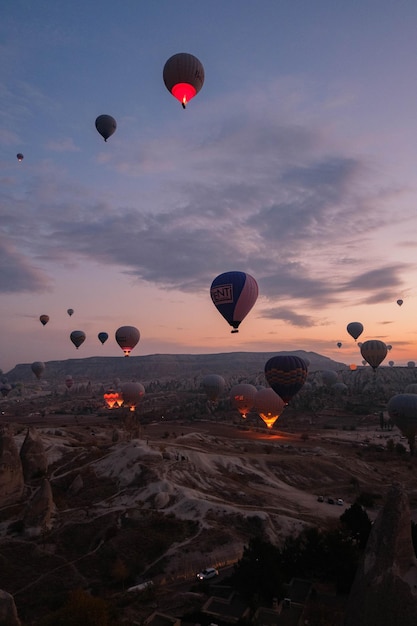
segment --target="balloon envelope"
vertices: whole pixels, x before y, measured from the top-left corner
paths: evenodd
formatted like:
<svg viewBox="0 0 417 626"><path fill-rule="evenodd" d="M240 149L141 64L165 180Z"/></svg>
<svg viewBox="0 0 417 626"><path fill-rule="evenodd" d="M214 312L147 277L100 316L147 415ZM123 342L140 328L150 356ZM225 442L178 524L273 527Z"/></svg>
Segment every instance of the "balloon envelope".
<svg viewBox="0 0 417 626"><path fill-rule="evenodd" d="M392 397L387 404L387 408L389 415L401 432L408 440L410 447L410 451L413 453L415 436L417 431L417 394L411 393L406 393L404 394L399 394Z"/></svg>
<svg viewBox="0 0 417 626"><path fill-rule="evenodd" d="M70 335L70 339L72 342L76 347L78 349L81 344L85 341L86 337L85 333L83 331L75 330L76 331L72 331Z"/></svg>
<svg viewBox="0 0 417 626"><path fill-rule="evenodd" d="M45 369L45 365L43 362L37 361L32 363L31 368L37 379L40 379Z"/></svg>
<svg viewBox="0 0 417 626"><path fill-rule="evenodd" d="M230 399L232 406L238 410L241 416L245 418L247 414L253 407L255 398L257 391L256 387L253 385L244 383L240 383L232 387L230 391Z"/></svg>
<svg viewBox="0 0 417 626"><path fill-rule="evenodd" d="M120 390L121 395L123 399L123 403L127 406L129 406L132 411L139 403L141 399L145 394L145 390L144 386L140 383L136 382L128 382L122 384Z"/></svg>
<svg viewBox="0 0 417 626"><path fill-rule="evenodd" d="M42 325L46 325L50 319L48 315L41 315L39 318L40 321Z"/></svg>
<svg viewBox="0 0 417 626"><path fill-rule="evenodd" d="M225 388L225 381L223 377L219 375L213 374L209 374L204 377L201 383L201 385L206 393L207 397L210 402L217 402L218 398L223 392Z"/></svg>
<svg viewBox="0 0 417 626"><path fill-rule="evenodd" d="M74 312L75 311L71 308L67 309L67 314L70 316L72 316Z"/></svg>
<svg viewBox="0 0 417 626"><path fill-rule="evenodd" d="M185 110L187 104L200 90L204 82L204 68L198 58L191 54L187 53L179 53L174 55L167 60L163 69L163 79L166 87L171 93L182 105Z"/></svg>
<svg viewBox="0 0 417 626"><path fill-rule="evenodd" d="M116 120L112 116L108 115L101 115L96 118L95 123L96 128L100 135L105 139L105 143L109 137L116 131L117 125Z"/></svg>
<svg viewBox="0 0 417 626"><path fill-rule="evenodd" d="M385 358L387 354L387 347L385 343L379 340L368 340L363 343L360 349L363 357L366 362L375 370Z"/></svg>
<svg viewBox="0 0 417 626"><path fill-rule="evenodd" d="M342 342L337 342L337 347L340 348L342 347Z"/></svg>
<svg viewBox="0 0 417 626"><path fill-rule="evenodd" d="M136 346L139 341L140 337L140 332L136 327L130 326L124 326L117 329L115 335L116 341L123 351L125 356L129 356L132 349Z"/></svg>
<svg viewBox="0 0 417 626"><path fill-rule="evenodd" d="M323 370L321 373L322 380L324 384L328 387L332 387L336 382L337 384L338 377L337 373L333 370Z"/></svg>
<svg viewBox="0 0 417 626"><path fill-rule="evenodd" d="M287 404L290 400L302 387L306 380L308 372L308 367L303 359L295 355L278 355L268 360L265 366L265 376L267 381L272 388L284 401Z"/></svg>
<svg viewBox="0 0 417 626"><path fill-rule="evenodd" d="M403 301L402 299L398 299L397 301L397 305L400 306L402 306L403 302Z"/></svg>
<svg viewBox="0 0 417 626"><path fill-rule="evenodd" d="M364 329L362 323L358 322L352 322L347 325L347 332L356 340L362 333Z"/></svg>
<svg viewBox="0 0 417 626"><path fill-rule="evenodd" d="M99 332L98 334L98 338L101 343L103 344L107 341L108 337L108 333L104 332Z"/></svg>
<svg viewBox="0 0 417 626"><path fill-rule="evenodd" d="M210 293L212 301L220 313L233 328L232 332L238 332L239 325L253 307L257 299L259 291L257 282L252 276L240 271L231 271L218 275L211 284Z"/></svg>
<svg viewBox="0 0 417 626"><path fill-rule="evenodd" d="M18 161L20 162L24 159L24 155L21 153L17 153L16 158L17 156Z"/></svg>
<svg viewBox="0 0 417 626"><path fill-rule="evenodd" d="M271 429L274 424L280 416L285 407L285 403L279 395L271 388L265 388L257 391L254 402L254 408L269 429Z"/></svg>

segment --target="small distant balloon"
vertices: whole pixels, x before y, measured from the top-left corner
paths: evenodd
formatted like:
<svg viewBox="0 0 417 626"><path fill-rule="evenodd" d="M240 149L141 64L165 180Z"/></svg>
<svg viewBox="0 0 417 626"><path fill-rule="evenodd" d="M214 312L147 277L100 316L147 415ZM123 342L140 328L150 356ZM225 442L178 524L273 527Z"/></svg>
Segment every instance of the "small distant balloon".
<svg viewBox="0 0 417 626"><path fill-rule="evenodd" d="M355 342L360 335L361 335L364 329L362 323L358 322L352 322L347 325L347 331L355 340Z"/></svg>
<svg viewBox="0 0 417 626"><path fill-rule="evenodd" d="M387 346L387 350L390 351L392 349L392 345L388 344Z"/></svg>
<svg viewBox="0 0 417 626"><path fill-rule="evenodd" d="M389 366L392 367L394 366L394 361L392 360L389 361Z"/></svg>
<svg viewBox="0 0 417 626"><path fill-rule="evenodd" d="M205 76L204 67L197 57L188 53L179 53L172 56L167 60L163 69L163 79L166 87L175 98L181 103L184 110L188 102L199 92L203 85Z"/></svg>
<svg viewBox="0 0 417 626"><path fill-rule="evenodd" d="M355 364L351 364L350 363L349 368L351 371L355 371L357 369L357 365Z"/></svg>
<svg viewBox="0 0 417 626"><path fill-rule="evenodd" d="M44 314L40 316L39 319L42 325L44 326L48 323L50 318L49 317L49 316Z"/></svg>
<svg viewBox="0 0 417 626"><path fill-rule="evenodd" d="M86 337L86 335L83 331L75 330L76 331L72 331L70 335L70 339L77 349L79 348L81 344L85 341Z"/></svg>
<svg viewBox="0 0 417 626"><path fill-rule="evenodd" d="M398 299L397 301L397 305L400 306L402 306L403 302L403 301L402 299Z"/></svg>
<svg viewBox="0 0 417 626"><path fill-rule="evenodd" d="M112 135L113 135L116 130L117 126L116 120L112 116L108 115L101 115L96 118L95 123L96 128L100 135L103 137L105 142L107 142L107 139Z"/></svg>
<svg viewBox="0 0 417 626"><path fill-rule="evenodd" d="M407 367L410 368L415 368L415 364L416 365L414 361L410 361L407 363Z"/></svg>
<svg viewBox="0 0 417 626"><path fill-rule="evenodd" d="M18 161L20 162L24 159L24 155L21 153L17 153L17 155L16 156Z"/></svg>
<svg viewBox="0 0 417 626"><path fill-rule="evenodd" d="M70 309L67 309L67 313L70 317L71 316L74 314L74 310L72 308L68 308Z"/></svg>
<svg viewBox="0 0 417 626"><path fill-rule="evenodd" d="M337 342L337 347L340 348L342 347L342 342Z"/></svg>
<svg viewBox="0 0 417 626"><path fill-rule="evenodd" d="M106 332L99 332L98 334L98 338L101 343L103 344L107 341L108 337L108 333Z"/></svg>

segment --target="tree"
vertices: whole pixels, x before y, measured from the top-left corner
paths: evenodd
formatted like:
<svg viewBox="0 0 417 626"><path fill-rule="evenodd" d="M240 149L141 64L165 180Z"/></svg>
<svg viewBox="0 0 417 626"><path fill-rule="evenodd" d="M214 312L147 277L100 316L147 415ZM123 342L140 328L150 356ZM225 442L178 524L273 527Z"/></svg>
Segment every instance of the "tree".
<svg viewBox="0 0 417 626"><path fill-rule="evenodd" d="M340 516L340 520L343 526L348 529L352 538L353 538L360 550L364 550L372 527L372 524L364 508L357 502L355 502Z"/></svg>

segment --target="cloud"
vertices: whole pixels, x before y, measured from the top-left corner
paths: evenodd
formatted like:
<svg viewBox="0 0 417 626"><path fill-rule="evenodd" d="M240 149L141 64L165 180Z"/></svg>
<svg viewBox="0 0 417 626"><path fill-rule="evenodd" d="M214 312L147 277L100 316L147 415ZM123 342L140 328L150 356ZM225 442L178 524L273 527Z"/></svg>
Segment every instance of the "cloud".
<svg viewBox="0 0 417 626"><path fill-rule="evenodd" d="M20 254L7 242L0 238L0 265L1 269L0 276L0 293L7 293L32 292L40 292L45 291L51 286L45 274L40 270L33 267L29 259Z"/></svg>
<svg viewBox="0 0 417 626"><path fill-rule="evenodd" d="M49 141L45 144L45 148L52 151L57 152L78 152L81 150L74 143L73 138L63 138L59 140L53 140Z"/></svg>
<svg viewBox="0 0 417 626"><path fill-rule="evenodd" d="M319 323L311 316L299 314L291 310L284 307L273 307L275 308L261 310L259 316L264 318L268 318L278 320L282 320L289 323L290 325L300 327L310 327L315 326Z"/></svg>

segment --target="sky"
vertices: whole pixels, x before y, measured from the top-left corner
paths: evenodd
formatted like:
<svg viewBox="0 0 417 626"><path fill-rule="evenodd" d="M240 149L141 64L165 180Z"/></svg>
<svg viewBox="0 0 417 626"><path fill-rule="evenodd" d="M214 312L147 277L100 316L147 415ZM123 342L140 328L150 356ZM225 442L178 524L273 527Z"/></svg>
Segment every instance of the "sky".
<svg viewBox="0 0 417 626"><path fill-rule="evenodd" d="M0 367L5 373L19 363L123 354L113 335L123 324L138 327L142 338L131 354L312 350L341 362L361 364L362 356L345 326L355 320L365 325L360 341L377 338L393 346L389 356L398 366L417 359L417 138L417 37L417 4L412 0L351 0L157 0L153 1L9 0L4 4L0 26L0 260ZM218 274L235 270L250 273L259 284L259 298L235 335L210 300L210 284ZM164 86L162 72L166 60L180 51L194 54L204 65L205 83L185 111ZM95 118L104 113L117 119L116 133L105 142L95 129ZM87 341L77 350L69 340L71 330L84 330ZM96 334L107 331L110 339L102 346ZM42 327L39 315L48 314L51 320Z"/></svg>

